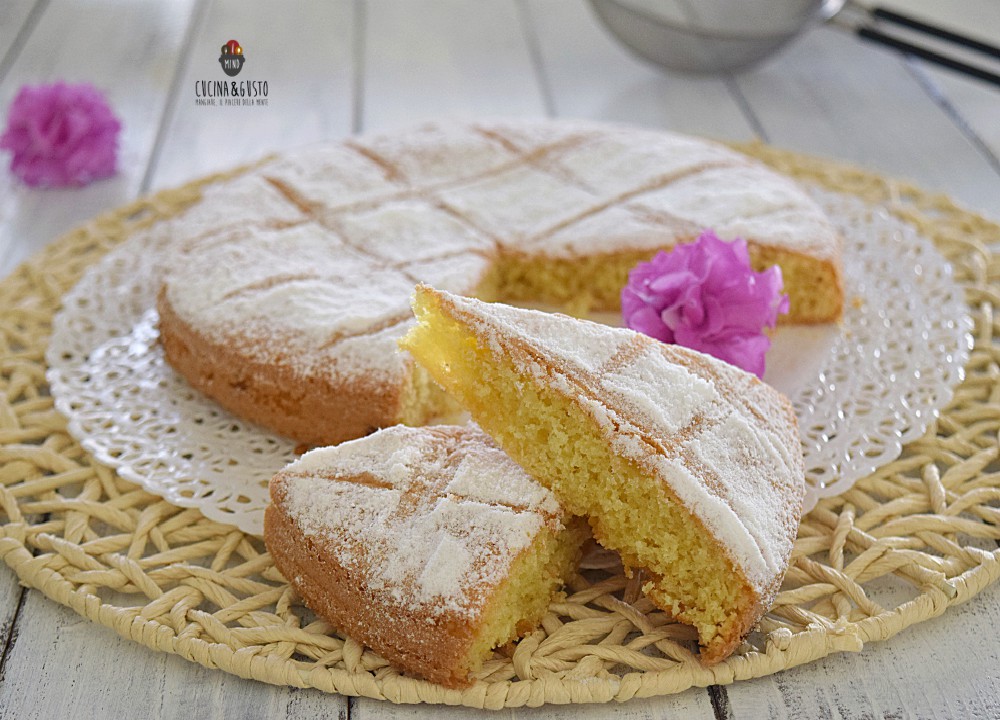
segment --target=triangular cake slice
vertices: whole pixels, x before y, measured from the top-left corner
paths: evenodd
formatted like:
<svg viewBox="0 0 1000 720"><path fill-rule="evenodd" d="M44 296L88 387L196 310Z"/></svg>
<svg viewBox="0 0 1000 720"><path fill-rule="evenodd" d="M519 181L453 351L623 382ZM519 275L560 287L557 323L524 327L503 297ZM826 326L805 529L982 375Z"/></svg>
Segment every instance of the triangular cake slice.
<svg viewBox="0 0 1000 720"><path fill-rule="evenodd" d="M466 686L492 650L534 629L546 611L553 595L575 569L583 542L590 536L585 523L569 516L550 492L533 480L475 426L442 426L415 428L392 426L361 439L311 451L279 472L270 483L272 501L265 513L265 541L275 565L315 612L401 669L450 687Z"/></svg>
<svg viewBox="0 0 1000 720"><path fill-rule="evenodd" d="M643 590L656 605L697 629L704 663L713 664L732 653L768 608L782 581L799 523L804 489L804 468L795 416L785 397L752 375L701 353L665 344L630 330L458 296L418 285L413 305L419 324L400 342L521 466L553 492L570 512L589 518L596 540L620 553L627 567L644 569L650 578Z"/></svg>

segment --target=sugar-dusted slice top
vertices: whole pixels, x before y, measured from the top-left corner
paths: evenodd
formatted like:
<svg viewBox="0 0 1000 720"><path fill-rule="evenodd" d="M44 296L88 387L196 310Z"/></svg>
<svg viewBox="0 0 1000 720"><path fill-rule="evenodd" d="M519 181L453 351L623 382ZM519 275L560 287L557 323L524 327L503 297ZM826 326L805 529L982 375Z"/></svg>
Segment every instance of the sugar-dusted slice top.
<svg viewBox="0 0 1000 720"><path fill-rule="evenodd" d="M562 509L551 493L533 480L479 429L470 425L416 428L393 426L361 439L309 452L277 474L272 483L272 495L307 537L317 538L334 553L336 561L355 577L362 577L374 593L418 615L474 617L482 610L483 599L507 577L514 561L545 528L555 531L561 528Z"/></svg>
<svg viewBox="0 0 1000 720"><path fill-rule="evenodd" d="M796 532L804 487L802 454L794 413L785 397L750 374L706 355L677 346L669 346L627 329L610 327L561 315L484 302L421 286L417 293L433 293L448 313L470 328L495 355L508 358L522 375L554 389L581 407L595 421L595 427L614 452L668 485L680 502L715 537L760 596L770 596L783 572Z"/></svg>

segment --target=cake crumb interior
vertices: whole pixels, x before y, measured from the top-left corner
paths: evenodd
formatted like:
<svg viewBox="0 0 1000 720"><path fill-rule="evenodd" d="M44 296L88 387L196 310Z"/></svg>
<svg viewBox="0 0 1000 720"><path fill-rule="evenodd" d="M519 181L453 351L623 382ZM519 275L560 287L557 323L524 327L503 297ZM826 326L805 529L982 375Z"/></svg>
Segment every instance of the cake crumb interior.
<svg viewBox="0 0 1000 720"><path fill-rule="evenodd" d="M491 351L464 324L450 316L434 295L418 292L415 308L419 323L401 342L445 389L469 410L475 420L530 474L552 490L572 514L589 517L595 538L604 546L619 551L626 566L648 569L653 575L645 590L658 606L697 629L705 662L724 657L747 629L739 626L755 601L744 577L709 539L709 535L675 497L669 487L611 451L603 440L595 421L576 402L520 372L509 356Z"/></svg>
<svg viewBox="0 0 1000 720"><path fill-rule="evenodd" d="M538 626L555 594L575 570L580 557L581 549L589 534L586 524L579 518L570 518L566 527L556 533L546 528L512 563L509 574L502 582L484 608L478 632L466 655L470 659L469 672L474 673L480 670L493 649L523 636Z"/></svg>

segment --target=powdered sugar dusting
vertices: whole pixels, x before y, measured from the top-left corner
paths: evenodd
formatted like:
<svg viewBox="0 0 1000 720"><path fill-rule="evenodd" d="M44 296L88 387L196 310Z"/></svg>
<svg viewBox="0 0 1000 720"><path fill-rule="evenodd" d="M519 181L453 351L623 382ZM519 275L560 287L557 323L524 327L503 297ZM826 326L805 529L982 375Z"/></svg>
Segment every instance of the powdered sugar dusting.
<svg viewBox="0 0 1000 720"><path fill-rule="evenodd" d="M493 250L493 243L485 236L447 212L423 200L407 199L386 203L371 209L343 215L338 221L338 229L348 241L392 263L413 263L450 253L477 251L484 252Z"/></svg>
<svg viewBox="0 0 1000 720"><path fill-rule="evenodd" d="M758 538L751 532L740 512L747 509L745 505L734 507L732 493L728 483L736 479L727 476L714 492L706 491L704 478L696 475L688 465L680 461L656 455L651 461L658 475L667 481L671 488L691 512L700 518L726 550L738 567L742 568L759 594L763 594L769 583L781 572L784 565L774 552L766 551L767 555L761 545L774 540L782 550L790 551L791 539L786 537L774 537L774 532ZM766 518L770 511L766 508L760 508ZM751 488L751 492L759 494L758 488ZM730 521L733 515L737 518L737 522ZM767 520L762 520L766 530Z"/></svg>
<svg viewBox="0 0 1000 720"><path fill-rule="evenodd" d="M459 178L475 176L517 160L518 156L497 142L492 142L466 124L452 122L440 124L426 124L404 133L379 134L361 139L357 143L396 169L401 177L412 186L420 187L435 183L452 182Z"/></svg>
<svg viewBox="0 0 1000 720"><path fill-rule="evenodd" d="M655 345L647 345L638 356L626 366L605 372L600 381L610 407L627 408L630 420L639 427L655 427L658 433L676 434L688 426L709 407L721 401L718 391L709 383L693 374L682 366L669 362Z"/></svg>
<svg viewBox="0 0 1000 720"><path fill-rule="evenodd" d="M475 293L503 253L539 258L571 258L663 249L690 238L705 225L715 225L720 237L741 234L761 245L835 258L838 240L819 208L793 183L724 146L684 136L588 122L504 121L488 123L446 123L303 148L264 163L244 176L207 187L203 199L163 231L165 254L177 258L164 283L174 315L185 325L252 360L268 362L278 356L302 378L331 377L330 364L342 383L370 383L374 376L398 389L408 376L407 363L385 351L385 332L401 337L412 287L417 280L465 294ZM602 362L614 353L614 342L604 342L600 333L559 336L540 320L538 330L568 363ZM588 346L590 355L578 353L573 346Z"/></svg>
<svg viewBox="0 0 1000 720"><path fill-rule="evenodd" d="M794 418L778 393L747 373L704 354L679 347L665 345L627 329L612 328L554 314L541 321L536 312L438 292L448 312L474 328L494 354L511 359L523 373L543 381L585 409L615 452L665 481L689 511L702 521L762 596L781 574L791 548L804 488L802 452ZM571 349L567 344L572 337L588 339Z"/></svg>
<svg viewBox="0 0 1000 720"><path fill-rule="evenodd" d="M385 270L374 270L365 279L329 277L293 279L252 293L239 293L219 304L216 309L221 323L228 323L237 331L250 325L263 322L280 323L285 332L294 335L296 344L306 349L323 345L338 335L368 333L373 325L380 324L399 317L399 299L405 297L411 290L412 283L400 274ZM371 295L365 303L356 303L358 295L368 289L368 283L378 283L383 292Z"/></svg>
<svg viewBox="0 0 1000 720"><path fill-rule="evenodd" d="M187 211L173 220L178 237L190 237L202 230L217 230L227 226L257 223L264 225L292 224L307 219L301 209L290 201L261 175L266 166L228 182L209 186L204 189L202 200Z"/></svg>
<svg viewBox="0 0 1000 720"><path fill-rule="evenodd" d="M454 475L445 487L446 493L485 503L498 503L514 507L526 505L555 516L561 511L554 495L523 472L511 472L510 464L514 462L498 448L485 445L481 451L464 455L455 471Z"/></svg>
<svg viewBox="0 0 1000 720"><path fill-rule="evenodd" d="M370 339L371 351L359 353L357 344L341 353L329 351L339 337L366 335L388 324L395 325L406 316L406 304L414 283L402 271L372 265L369 257L340 241L335 235L313 222L286 228L244 227L202 239L176 258L177 274L198 267L197 281L169 283L166 293L175 312L182 317L197 318L200 330L220 336L249 335L283 339L280 348L273 342L261 343L254 353L263 359L273 352L295 350L301 367L315 367L339 356L342 363L358 358L357 366L387 371L394 365L394 351L387 355L377 341Z"/></svg>
<svg viewBox="0 0 1000 720"><path fill-rule="evenodd" d="M632 332L622 328L615 328L588 321L574 319L559 313L549 313L536 310L516 308L502 303L485 304L472 298L448 294L449 303L467 314L467 320L484 333L487 340L500 349L499 337L522 338L528 345L544 347L547 356L581 371L595 372L614 357L617 352L632 338Z"/></svg>
<svg viewBox="0 0 1000 720"><path fill-rule="evenodd" d="M219 237L248 228L270 228L290 226L307 221L308 217L255 170L224 183L208 185L201 192L201 200L183 212L163 222L137 230L136 234L168 258L183 252L185 248L196 243L205 243L207 238Z"/></svg>
<svg viewBox="0 0 1000 720"><path fill-rule="evenodd" d="M662 214L654 216L631 211L619 205L613 205L597 212L582 216L577 220L551 233L534 238L527 238L518 249L546 257L570 258L593 255L601 255L620 249L654 252L682 241L697 237L701 230L701 226L690 221ZM609 238L614 238L614 248L609 248Z"/></svg>
<svg viewBox="0 0 1000 720"><path fill-rule="evenodd" d="M437 527L438 531L444 531L425 566L418 576L416 584L422 595L428 598L443 598L455 593L456 588L461 587L468 569L472 566L474 558L466 543L448 533L445 528Z"/></svg>
<svg viewBox="0 0 1000 720"><path fill-rule="evenodd" d="M404 382L411 368L411 364L406 356L398 351L398 338L416 323L411 316L397 324L391 325L377 332L345 338L328 348L317 360L317 366L311 370L328 377L344 377L349 381L355 378L359 368L367 368L365 379L372 382L388 385L395 385Z"/></svg>
<svg viewBox="0 0 1000 720"><path fill-rule="evenodd" d="M786 498L791 497L801 501L802 489L793 484L788 474L775 472L775 468L787 467L784 459L773 444L773 433L751 427L745 416L733 414L708 429L688 445L693 458L716 477L725 480L719 484L719 494L741 519L742 524L753 540L752 544L740 543L737 548L748 553L755 548L767 568L781 567L791 550L792 534L775 533L775 527L781 530L797 525L797 503L789 504ZM751 564L748 557L743 564Z"/></svg>
<svg viewBox="0 0 1000 720"><path fill-rule="evenodd" d="M360 202L373 202L396 194L404 188L388 170L371 159L342 144L321 144L301 148L287 153L281 158L262 170L261 174L304 207L319 211L334 210Z"/></svg>
<svg viewBox="0 0 1000 720"><path fill-rule="evenodd" d="M513 243L518 243L520 239L542 231L564 219L598 206L602 198L548 173L529 166L519 166L439 193L444 203L455 212L469 218L473 224Z"/></svg>
<svg viewBox="0 0 1000 720"><path fill-rule="evenodd" d="M482 255L462 253L413 263L406 267L407 275L417 281L460 294L472 294L490 270L491 261Z"/></svg>
<svg viewBox="0 0 1000 720"><path fill-rule="evenodd" d="M348 247L318 225L308 223L288 228L274 229L249 226L228 229L202 238L186 246L172 262L173 277L178 280L168 285L168 294L175 311L184 316L198 318L200 327L207 329L224 325L228 319L243 321L244 317L233 317L229 311L218 306L227 299L247 293L254 288L265 289L274 285L276 279L318 277L322 274L322 264L347 276L367 271L369 266L364 256Z"/></svg>
<svg viewBox="0 0 1000 720"><path fill-rule="evenodd" d="M713 167L680 178L659 188L635 197L631 202L650 211L666 211L689 220L703 228L712 228L720 238L730 240L736 237L754 240L762 244L787 248L831 260L839 249L836 233L814 201L792 182L756 165L744 165Z"/></svg>
<svg viewBox="0 0 1000 720"><path fill-rule="evenodd" d="M734 164L734 153L719 145L683 136L631 130L613 130L601 134L561 155L557 161L560 166L568 169L588 187L599 193L615 196L625 194L655 183L662 183L711 164Z"/></svg>
<svg viewBox="0 0 1000 720"><path fill-rule="evenodd" d="M311 451L284 469L271 481L283 490L285 509L306 535L321 538L336 550L337 561L356 577L363 578L371 590L413 610L435 616L449 612L471 617L480 610L482 599L506 577L515 558L534 541L543 528L559 530L561 512L553 495L535 482L475 426L411 428L396 425L359 440Z"/></svg>

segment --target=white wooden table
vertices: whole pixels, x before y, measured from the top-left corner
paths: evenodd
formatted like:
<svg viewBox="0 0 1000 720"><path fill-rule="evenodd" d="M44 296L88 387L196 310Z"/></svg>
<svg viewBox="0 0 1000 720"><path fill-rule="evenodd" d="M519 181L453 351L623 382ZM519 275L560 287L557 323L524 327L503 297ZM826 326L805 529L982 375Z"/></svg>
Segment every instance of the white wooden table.
<svg viewBox="0 0 1000 720"><path fill-rule="evenodd" d="M365 0L304 3L257 0L177 0L159 4L105 0L1 0L0 5L0 108L6 108L21 84L61 79L92 82L105 90L124 123L118 176L77 191L28 190L0 171L0 276L66 230L97 213L146 193L286 147L443 116L561 116L616 120L734 140L758 137L777 146L846 160L883 174L903 177L949 195L983 214L1000 219L1000 91L856 40L840 28L816 27L778 56L754 70L725 77L700 78L664 73L633 59L606 35L582 0L406 0ZM396 706L250 682L142 648L19 585L5 565L0 570L0 718L198 717L407 718L485 716L465 709ZM1000 587L993 587L966 605L855 655L841 655L759 680L615 706L556 708L500 713L505 716L544 718L1000 718ZM222 77L217 62L220 45L232 37L241 41L247 56L244 78L268 81L267 107L202 107L195 104L195 81ZM894 4L1000 44L999 0L891 0Z"/></svg>

